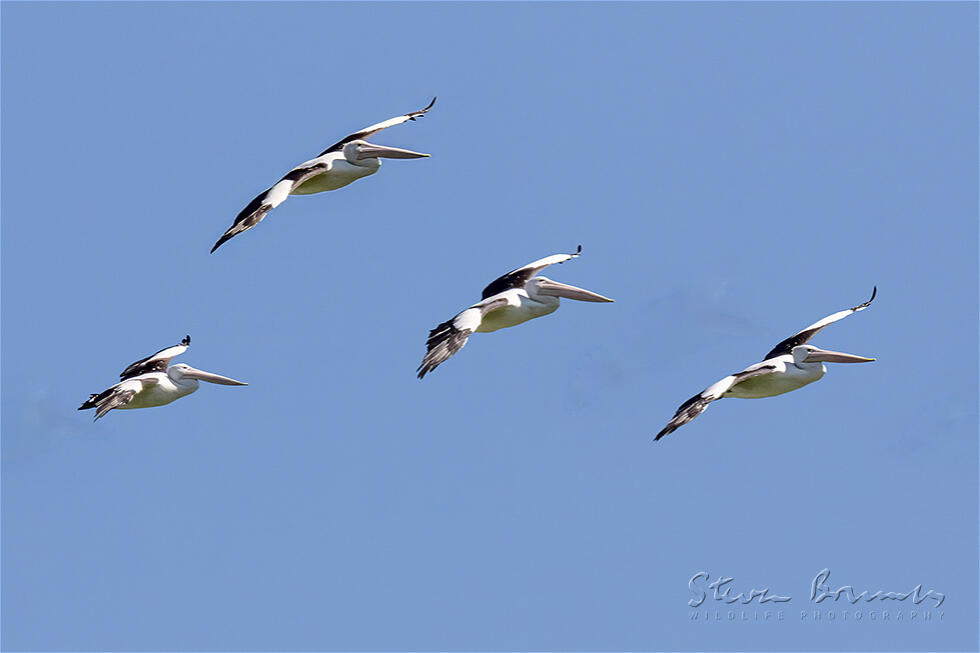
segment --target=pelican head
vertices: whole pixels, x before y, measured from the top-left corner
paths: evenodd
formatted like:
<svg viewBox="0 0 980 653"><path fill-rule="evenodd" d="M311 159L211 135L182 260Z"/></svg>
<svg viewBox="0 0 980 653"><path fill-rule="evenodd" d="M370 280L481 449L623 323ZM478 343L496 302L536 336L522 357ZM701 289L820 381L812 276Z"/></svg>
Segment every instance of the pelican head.
<svg viewBox="0 0 980 653"><path fill-rule="evenodd" d="M429 157L429 154L415 152L410 150L372 144L362 140L353 140L345 145L343 149L343 155L349 163L356 165L367 160L381 158L408 159Z"/></svg>
<svg viewBox="0 0 980 653"><path fill-rule="evenodd" d="M560 297L582 301L595 302L613 302L614 300L581 288L558 282L542 276L537 276L530 279L525 287L531 297L538 295Z"/></svg>
<svg viewBox="0 0 980 653"><path fill-rule="evenodd" d="M850 363L871 362L877 359L859 356L851 354L820 349L811 345L800 345L793 348L792 352L794 363L798 364L803 363L820 363L824 362L843 363Z"/></svg>
<svg viewBox="0 0 980 653"><path fill-rule="evenodd" d="M183 363L179 363L171 366L167 369L167 374L176 384L185 379L194 380L200 380L212 383L226 385L243 386L248 384L227 377L197 369Z"/></svg>

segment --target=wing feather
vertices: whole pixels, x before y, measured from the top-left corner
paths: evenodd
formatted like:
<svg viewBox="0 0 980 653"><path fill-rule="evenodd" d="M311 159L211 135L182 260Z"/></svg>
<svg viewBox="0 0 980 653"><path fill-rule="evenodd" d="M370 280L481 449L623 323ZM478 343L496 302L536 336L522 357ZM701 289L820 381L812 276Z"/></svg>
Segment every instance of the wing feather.
<svg viewBox="0 0 980 653"><path fill-rule="evenodd" d="M120 379L123 380L150 372L166 372L171 360L185 352L190 344L190 336L188 335L183 338L179 344L162 349L154 354L145 358L132 363L120 373Z"/></svg>
<svg viewBox="0 0 980 653"><path fill-rule="evenodd" d="M139 392L148 387L157 384L159 380L150 375L145 376L129 378L113 386L99 394L92 394L89 399L77 409L82 410L93 408L97 409L93 422L105 416L110 410L128 405Z"/></svg>
<svg viewBox="0 0 980 653"><path fill-rule="evenodd" d="M570 259L579 257L582 249L580 244L575 254L555 254L532 262L509 272L496 279L482 290L482 299L486 299L512 288L523 288L528 281L550 265L562 263Z"/></svg>
<svg viewBox="0 0 980 653"><path fill-rule="evenodd" d="M357 132L351 134L330 146L318 155L319 156L332 152L341 150L349 142L355 140L365 139L378 132L393 126L409 121L413 121L427 113L433 106L436 100L435 96L430 103L423 109L394 117L367 127Z"/></svg>
<svg viewBox="0 0 980 653"><path fill-rule="evenodd" d="M428 373L457 353L465 345L468 338L479 326L484 316L491 311L509 304L509 300L504 296L479 303L463 311L447 321L440 324L431 330L427 342L427 351L421 363L417 369L417 375L420 380Z"/></svg>
<svg viewBox="0 0 980 653"><path fill-rule="evenodd" d="M285 200L296 188L309 179L324 172L328 168L328 164L314 159L295 168L285 175L274 185L253 199L236 217L232 225L218 240L211 249L211 254L233 237L253 227L263 220L266 214Z"/></svg>
<svg viewBox="0 0 980 653"><path fill-rule="evenodd" d="M778 356L790 353L794 347L805 344L817 333L827 326L869 306L876 296L876 287L875 285L871 298L865 302L852 308L843 310L830 315L807 327L796 334L780 342L762 360L768 360Z"/></svg>
<svg viewBox="0 0 980 653"><path fill-rule="evenodd" d="M729 376L717 382L703 391L684 402L677 410L674 416L666 426L656 435L655 440L659 440L704 412L710 403L720 398L735 385L749 378L768 374L775 370L778 366L770 364L761 364L749 368L741 372Z"/></svg>

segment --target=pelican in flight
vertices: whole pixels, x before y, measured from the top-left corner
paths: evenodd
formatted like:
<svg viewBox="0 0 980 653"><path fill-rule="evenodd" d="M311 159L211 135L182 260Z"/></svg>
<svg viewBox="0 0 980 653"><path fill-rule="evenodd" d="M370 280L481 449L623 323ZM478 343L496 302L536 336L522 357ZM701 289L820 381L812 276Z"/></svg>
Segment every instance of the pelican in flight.
<svg viewBox="0 0 980 653"><path fill-rule="evenodd" d="M211 249L211 254L226 241L261 222L268 212L279 205L290 195L312 194L341 188L360 178L371 175L378 171L381 164L380 158L409 159L427 157L431 155L409 150L372 144L364 140L376 133L393 126L420 118L431 109L435 102L435 97L428 105L420 110L397 116L365 128L348 136L327 148L315 158L298 165L273 186L256 197L238 214L233 224L218 240Z"/></svg>
<svg viewBox="0 0 980 653"><path fill-rule="evenodd" d="M422 378L460 350L473 332L492 332L502 328L515 326L531 319L547 315L557 310L562 297L576 300L594 302L613 302L614 300L581 288L561 283L538 275L546 267L579 257L582 249L580 245L575 254L556 254L537 260L503 275L484 288L481 301L431 330L427 343L427 351L417 371L418 379Z"/></svg>
<svg viewBox="0 0 980 653"><path fill-rule="evenodd" d="M792 391L819 380L827 372L823 362L844 363L872 362L876 359L821 349L806 343L817 333L827 326L867 307L876 296L876 286L869 300L857 306L831 314L779 343L767 354L762 362L749 366L745 370L728 376L712 385L682 404L668 424L655 436L656 441L693 419L705 410L711 402L725 397L748 398L772 397Z"/></svg>
<svg viewBox="0 0 980 653"><path fill-rule="evenodd" d="M200 380L218 384L241 386L248 384L230 378L196 369L182 363L170 365L170 361L186 351L190 343L190 336L186 336L179 344L161 350L150 356L130 364L120 375L120 382L99 394L93 394L77 410L96 408L95 421L113 409L133 409L166 405L197 390Z"/></svg>

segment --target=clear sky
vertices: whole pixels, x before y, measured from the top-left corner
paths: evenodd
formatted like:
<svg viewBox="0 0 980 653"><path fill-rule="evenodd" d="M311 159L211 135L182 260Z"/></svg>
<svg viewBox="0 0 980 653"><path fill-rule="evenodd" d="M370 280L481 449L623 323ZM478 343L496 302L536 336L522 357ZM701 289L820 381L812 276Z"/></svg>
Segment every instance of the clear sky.
<svg viewBox="0 0 980 653"><path fill-rule="evenodd" d="M2 9L3 159L2 647L6 650L428 649L591 650L977 650L977 587L977 7L976 3L686 4L74 4L5 2ZM484 285L515 266L582 244L584 254L546 274L615 298L615 304L563 302L559 312L515 328L472 337L465 349L421 382L414 377L429 329L477 300ZM776 399L721 401L661 442L652 439L682 401L722 377L759 360L775 343L829 313L863 302L878 285L874 305L821 332L814 345L878 358L864 365L832 365L822 381ZM430 160L386 161L378 174L334 192L292 198L211 256L207 251L245 204L291 168L355 129L424 106L434 94L440 99L425 118L378 134L375 142L432 153ZM96 424L76 407L131 362L187 335L194 340L183 362L250 382L248 387L209 386L165 408L112 412ZM767 587L790 602L746 605L746 621L709 596L692 622L688 581L699 571L730 579L734 593ZM907 592L917 585L946 594L945 603L810 601L810 581L826 567L831 587Z"/></svg>

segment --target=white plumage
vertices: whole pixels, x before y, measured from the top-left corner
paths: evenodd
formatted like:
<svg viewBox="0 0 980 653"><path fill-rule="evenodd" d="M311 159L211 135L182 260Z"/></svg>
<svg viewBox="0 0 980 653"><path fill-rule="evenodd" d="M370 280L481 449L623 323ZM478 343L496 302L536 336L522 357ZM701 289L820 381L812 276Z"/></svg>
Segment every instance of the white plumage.
<svg viewBox="0 0 980 653"><path fill-rule="evenodd" d="M427 352L417 370L418 378L422 378L461 349L473 332L490 332L520 324L529 320L549 314L558 309L561 297L590 302L612 302L613 300L593 292L558 282L538 275L545 267L579 257L581 250L581 245L575 254L556 254L535 261L511 271L495 280L483 290L481 301L462 311L452 318L431 330L427 343Z"/></svg>
<svg viewBox="0 0 980 653"><path fill-rule="evenodd" d="M348 136L327 148L316 157L297 166L289 172L278 182L252 200L238 215L231 226L218 240L211 249L212 253L226 241L261 222L267 213L281 204L291 194L303 195L338 189L360 178L374 174L381 165L380 158L405 159L426 157L430 155L404 149L372 144L364 140L379 131L421 117L433 107L434 99L423 109L389 119L365 128Z"/></svg>
<svg viewBox="0 0 980 653"><path fill-rule="evenodd" d="M170 360L186 351L190 343L190 336L186 336L180 344L165 348L152 355L131 364L120 374L121 381L101 393L90 395L89 399L80 406L78 410L96 408L95 420L99 419L113 409L131 409L153 407L165 405L196 391L200 380L223 385L248 385L233 379L194 368L182 363L170 365Z"/></svg>
<svg viewBox="0 0 980 653"><path fill-rule="evenodd" d="M865 308L875 299L876 286L869 301L855 307L834 313L809 326L778 344L768 353L763 361L750 366L738 373L730 375L710 386L681 405L671 420L654 438L658 440L693 419L705 410L711 402L725 397L748 398L762 398L775 396L789 392L819 380L827 372L823 362L853 363L860 362L870 362L876 359L837 352L822 350L806 343L818 332L828 325Z"/></svg>

